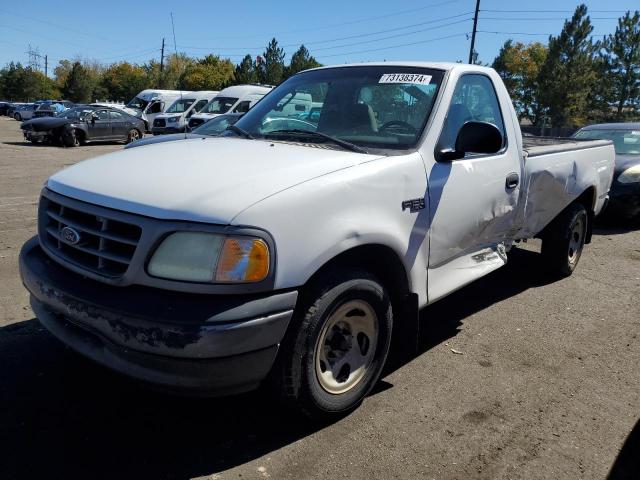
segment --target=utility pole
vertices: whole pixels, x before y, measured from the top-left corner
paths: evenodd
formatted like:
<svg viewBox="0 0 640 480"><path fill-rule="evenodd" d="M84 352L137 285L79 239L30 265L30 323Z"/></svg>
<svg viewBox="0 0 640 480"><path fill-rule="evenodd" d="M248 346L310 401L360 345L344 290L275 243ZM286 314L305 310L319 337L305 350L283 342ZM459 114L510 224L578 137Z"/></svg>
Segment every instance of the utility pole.
<svg viewBox="0 0 640 480"><path fill-rule="evenodd" d="M160 68L160 72L163 72L164 62L164 56L165 40L163 36L162 42L161 53Z"/></svg>
<svg viewBox="0 0 640 480"><path fill-rule="evenodd" d="M474 18L473 28L469 55L469 59L468 64L472 64L474 60L474 52L475 42L477 27L478 16L479 12L480 0L476 0L476 4Z"/></svg>
<svg viewBox="0 0 640 480"><path fill-rule="evenodd" d="M48 77L48 55L46 55L44 56L45 72L45 77Z"/></svg>

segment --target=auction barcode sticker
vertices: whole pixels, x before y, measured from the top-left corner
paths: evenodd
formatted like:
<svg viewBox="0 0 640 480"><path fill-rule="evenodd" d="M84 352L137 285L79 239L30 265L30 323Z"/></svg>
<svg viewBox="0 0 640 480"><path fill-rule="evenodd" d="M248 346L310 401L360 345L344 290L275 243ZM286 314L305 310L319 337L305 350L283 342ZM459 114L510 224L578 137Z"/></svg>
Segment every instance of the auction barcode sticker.
<svg viewBox="0 0 640 480"><path fill-rule="evenodd" d="M399 73L393 73L389 74L385 74L380 77L379 83L406 83L419 84L426 85L430 83L432 76L428 75L417 74Z"/></svg>

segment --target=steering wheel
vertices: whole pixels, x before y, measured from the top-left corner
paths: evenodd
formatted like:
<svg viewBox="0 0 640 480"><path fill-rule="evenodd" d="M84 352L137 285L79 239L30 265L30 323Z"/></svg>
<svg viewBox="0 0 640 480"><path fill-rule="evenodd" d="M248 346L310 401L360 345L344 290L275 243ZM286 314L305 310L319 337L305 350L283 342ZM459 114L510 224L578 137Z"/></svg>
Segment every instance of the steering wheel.
<svg viewBox="0 0 640 480"><path fill-rule="evenodd" d="M381 132L387 129L394 127L399 127L403 128L410 133L417 134L418 130L414 126L407 122L403 121L395 120L397 121L391 121L384 124L380 127L378 131Z"/></svg>

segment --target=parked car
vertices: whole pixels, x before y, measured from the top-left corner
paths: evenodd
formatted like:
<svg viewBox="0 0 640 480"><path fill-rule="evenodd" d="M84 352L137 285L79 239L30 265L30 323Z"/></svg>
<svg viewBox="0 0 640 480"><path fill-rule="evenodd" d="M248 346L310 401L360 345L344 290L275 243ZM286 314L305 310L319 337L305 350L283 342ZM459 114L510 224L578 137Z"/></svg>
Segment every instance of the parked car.
<svg viewBox="0 0 640 480"><path fill-rule="evenodd" d="M14 102L10 104L9 104L6 115L10 117L15 118L14 115L16 110L21 107L25 105L27 105L27 103L23 102Z"/></svg>
<svg viewBox="0 0 640 480"><path fill-rule="evenodd" d="M20 105L14 109L13 114L13 118L18 121L27 120L33 118L34 110L39 106L36 104L31 103L25 104Z"/></svg>
<svg viewBox="0 0 640 480"><path fill-rule="evenodd" d="M356 407L376 383L385 364L392 337L416 346L419 309L504 265L514 241L542 237L541 261L553 276L571 276L591 235L591 220L604 206L614 171L614 150L611 141L522 139L514 109L501 78L492 68L456 63L381 62L314 69L287 78L221 137L122 150L70 166L47 179L39 205L38 235L26 243L19 256L22 282L31 293L31 305L40 322L67 345L100 363L128 375L166 388L218 394L251 390L266 381L291 405L314 417L338 416ZM316 130L263 130L299 94L309 93L321 108Z"/></svg>
<svg viewBox="0 0 640 480"><path fill-rule="evenodd" d="M0 102L0 115L6 115L9 108L11 104L10 102Z"/></svg>
<svg viewBox="0 0 640 480"><path fill-rule="evenodd" d="M134 110L138 113L134 114L145 122L146 131L150 131L151 127L156 116L166 111L177 99L193 92L188 91L168 90L162 90L146 89L137 94L133 99L126 104L126 107Z"/></svg>
<svg viewBox="0 0 640 480"><path fill-rule="evenodd" d="M189 128L193 129L205 122L219 115L227 113L246 113L252 106L273 89L271 86L257 85L238 85L224 89L203 108L189 119Z"/></svg>
<svg viewBox="0 0 640 480"><path fill-rule="evenodd" d="M180 133L154 136L141 139L126 145L124 149L134 148L142 146L172 141L176 141L220 136L230 126L235 124L244 114L242 113L236 113L234 114L227 114L221 115L201 125L189 133Z"/></svg>
<svg viewBox="0 0 640 480"><path fill-rule="evenodd" d="M193 92L178 99L163 113L157 116L153 122L152 133L155 135L185 132L189 120L192 115L198 113L213 98L219 93L216 91L200 91L198 92Z"/></svg>
<svg viewBox="0 0 640 480"><path fill-rule="evenodd" d="M52 117L57 115L75 106L72 102L64 100L57 101L55 100L47 100L49 101L42 102L37 108L34 113L34 118L48 117Z"/></svg>
<svg viewBox="0 0 640 480"><path fill-rule="evenodd" d="M44 142L59 143L65 146L78 146L85 143L99 141L121 141L132 142L142 137L144 130L144 123L141 119L127 114L117 109L93 106L78 106L53 117L46 117L33 119L25 122L21 125L25 139L34 143Z"/></svg>
<svg viewBox="0 0 640 480"><path fill-rule="evenodd" d="M604 139L613 141L615 148L616 155L614 180L609 194L611 199L606 210L623 217L632 218L640 218L640 123L619 123L597 124L584 127L573 135L578 139Z"/></svg>

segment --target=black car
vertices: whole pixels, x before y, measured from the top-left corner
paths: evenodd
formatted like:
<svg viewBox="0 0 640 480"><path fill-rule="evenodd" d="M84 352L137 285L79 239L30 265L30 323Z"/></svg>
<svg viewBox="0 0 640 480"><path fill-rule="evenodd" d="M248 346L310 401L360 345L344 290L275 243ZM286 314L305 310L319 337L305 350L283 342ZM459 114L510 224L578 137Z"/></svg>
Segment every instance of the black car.
<svg viewBox="0 0 640 480"><path fill-rule="evenodd" d="M640 219L640 123L611 123L591 125L583 128L574 134L574 138L581 139L604 139L613 141L616 155L614 179L609 193L610 199L607 211L624 217Z"/></svg>
<svg viewBox="0 0 640 480"><path fill-rule="evenodd" d="M0 102L0 115L6 115L9 108L11 104L10 102Z"/></svg>
<svg viewBox="0 0 640 480"><path fill-rule="evenodd" d="M45 142L61 144L65 146L78 146L87 142L102 141L124 141L129 143L142 137L144 130L144 122L140 119L115 108L96 106L78 106L53 117L34 118L21 124L25 139L34 143Z"/></svg>
<svg viewBox="0 0 640 480"><path fill-rule="evenodd" d="M245 113L232 113L230 114L225 114L215 117L191 131L190 133L180 133L156 136L146 138L127 145L125 149L141 146L172 141L197 138L203 138L220 135L230 126L235 124Z"/></svg>

